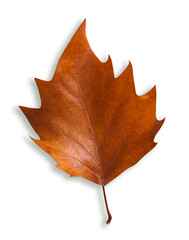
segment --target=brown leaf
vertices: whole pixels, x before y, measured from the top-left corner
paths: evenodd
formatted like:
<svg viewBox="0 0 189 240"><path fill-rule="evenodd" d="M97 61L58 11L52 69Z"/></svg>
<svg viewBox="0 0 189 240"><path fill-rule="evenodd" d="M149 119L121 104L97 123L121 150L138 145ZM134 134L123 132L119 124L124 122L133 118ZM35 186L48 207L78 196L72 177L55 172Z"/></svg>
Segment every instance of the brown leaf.
<svg viewBox="0 0 189 240"><path fill-rule="evenodd" d="M102 63L94 54L91 49L87 40L85 30L86 21L84 20L65 50L58 63L53 79L49 82L35 79L37 85L41 96L41 106L39 109L20 107L32 126L39 136L40 140L32 139L38 146L51 155L57 163L57 167L64 171L72 176L83 177L95 183L102 185L108 214L109 218L107 223L111 222L111 216L108 209L104 186L130 167L137 163L144 155L154 148L156 144L153 139L165 120L159 121L156 118L156 87L152 88L149 92L139 97L136 93L134 83L132 66L130 62L128 66L122 74L118 77L114 78L112 63L109 56L106 63Z"/></svg>

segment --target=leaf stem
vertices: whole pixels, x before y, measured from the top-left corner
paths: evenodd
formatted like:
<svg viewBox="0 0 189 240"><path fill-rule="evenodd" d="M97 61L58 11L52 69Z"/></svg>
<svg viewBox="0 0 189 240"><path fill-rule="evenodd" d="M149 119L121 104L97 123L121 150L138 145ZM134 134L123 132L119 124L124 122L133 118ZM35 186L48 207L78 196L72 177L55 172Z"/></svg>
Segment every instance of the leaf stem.
<svg viewBox="0 0 189 240"><path fill-rule="evenodd" d="M108 215L108 221L107 219L106 224L109 224L111 222L112 218L112 217L109 210L106 196L105 189L104 185L102 185L102 186L104 197L106 208Z"/></svg>

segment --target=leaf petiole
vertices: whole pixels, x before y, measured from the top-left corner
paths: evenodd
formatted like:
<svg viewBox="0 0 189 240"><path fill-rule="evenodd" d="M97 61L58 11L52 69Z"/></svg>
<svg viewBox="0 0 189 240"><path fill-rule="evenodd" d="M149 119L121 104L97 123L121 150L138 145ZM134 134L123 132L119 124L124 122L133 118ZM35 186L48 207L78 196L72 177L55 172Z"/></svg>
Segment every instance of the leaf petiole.
<svg viewBox="0 0 189 240"><path fill-rule="evenodd" d="M106 224L109 224L111 222L112 218L112 217L109 210L106 196L105 189L104 185L102 185L103 192L104 196L105 203L108 216L108 221L107 219Z"/></svg>

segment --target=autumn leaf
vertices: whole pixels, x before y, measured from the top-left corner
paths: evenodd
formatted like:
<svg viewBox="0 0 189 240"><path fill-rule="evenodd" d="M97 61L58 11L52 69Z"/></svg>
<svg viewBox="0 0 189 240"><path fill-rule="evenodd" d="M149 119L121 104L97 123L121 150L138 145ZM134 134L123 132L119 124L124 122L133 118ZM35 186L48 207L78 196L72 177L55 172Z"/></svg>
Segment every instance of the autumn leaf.
<svg viewBox="0 0 189 240"><path fill-rule="evenodd" d="M65 50L58 63L54 76L50 82L35 79L41 98L41 107L38 109L32 108L20 107L34 129L39 136L40 140L32 139L38 146L51 155L53 159L57 162L57 167L72 176L78 177L82 177L97 184L102 185L108 216L107 225L112 218L108 208L104 186L130 167L137 163L141 158L156 146L156 144L153 139L165 120L159 121L156 118L156 87L152 88L149 92L139 97L136 93L134 83L132 66L130 62L128 66L120 76L116 78L114 76L111 58L109 56L107 62L103 63L95 56L90 47L86 37L85 29L86 21L84 20Z"/></svg>

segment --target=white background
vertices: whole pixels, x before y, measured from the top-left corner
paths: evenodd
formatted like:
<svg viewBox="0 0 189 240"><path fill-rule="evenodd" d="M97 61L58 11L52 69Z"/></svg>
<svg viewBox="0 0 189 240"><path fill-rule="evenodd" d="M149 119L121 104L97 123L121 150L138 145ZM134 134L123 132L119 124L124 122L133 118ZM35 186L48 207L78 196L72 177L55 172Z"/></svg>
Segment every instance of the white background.
<svg viewBox="0 0 189 240"><path fill-rule="evenodd" d="M179 0L139 1L134 0L130 1L83 1L79 0L53 1L34 0L30 1L21 0L0 2L0 20L1 24L0 51L0 98L1 106L0 131L1 135L0 180L0 240L34 240L91 239L166 240L189 239L189 143L188 139L189 131L189 12L188 1ZM33 78L37 77L44 80L51 80L59 57L85 17L87 21L87 37L93 50L100 60L106 61L109 53L112 58L116 77L124 70L130 60L133 65L136 88L138 94L143 94L157 84L157 119L166 117L166 121L155 139L159 144L136 165L129 169L107 185L106 189L109 205L113 218L112 223L106 227L105 221L107 217L101 187L81 178L71 178L56 167L55 161L32 142L28 135L38 138L17 106L40 107L40 98Z"/></svg>

